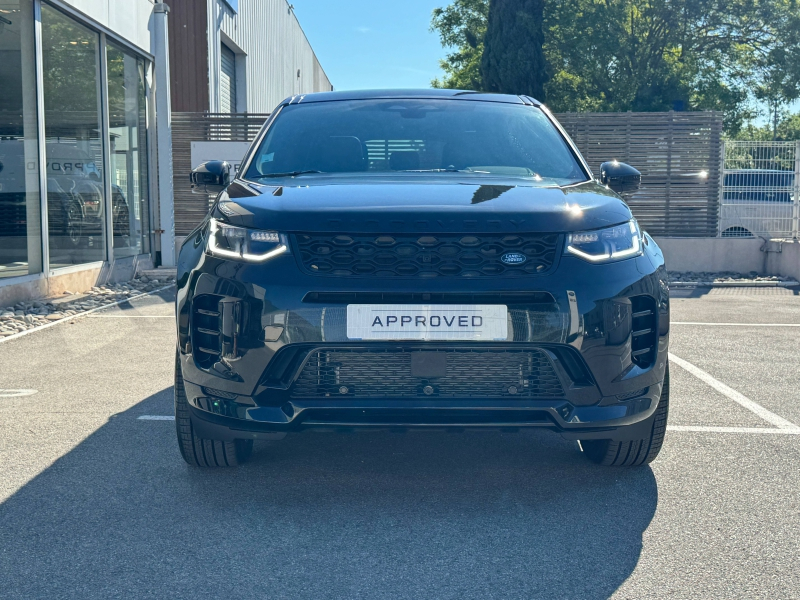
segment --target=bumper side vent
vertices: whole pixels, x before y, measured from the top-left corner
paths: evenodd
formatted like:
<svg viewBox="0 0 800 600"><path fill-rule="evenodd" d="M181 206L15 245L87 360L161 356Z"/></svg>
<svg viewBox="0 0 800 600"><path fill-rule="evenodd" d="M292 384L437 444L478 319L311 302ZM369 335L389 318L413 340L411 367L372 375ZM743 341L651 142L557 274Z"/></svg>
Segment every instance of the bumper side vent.
<svg viewBox="0 0 800 600"><path fill-rule="evenodd" d="M642 368L649 368L655 362L658 334L656 304L655 298L644 295L631 297L632 321L632 362Z"/></svg>
<svg viewBox="0 0 800 600"><path fill-rule="evenodd" d="M209 368L221 359L221 321L220 302L222 298L216 295L202 295L196 297L193 302L192 327L192 345L196 363L203 368Z"/></svg>
<svg viewBox="0 0 800 600"><path fill-rule="evenodd" d="M193 301L192 328L192 346L194 350L196 363L203 368L209 368L222 359L236 359L239 355L239 350L242 339L243 307L242 302L213 294L197 296Z"/></svg>
<svg viewBox="0 0 800 600"><path fill-rule="evenodd" d="M204 394L218 398L221 398L231 400L236 400L238 396L237 394L225 391L206 387L202 388Z"/></svg>

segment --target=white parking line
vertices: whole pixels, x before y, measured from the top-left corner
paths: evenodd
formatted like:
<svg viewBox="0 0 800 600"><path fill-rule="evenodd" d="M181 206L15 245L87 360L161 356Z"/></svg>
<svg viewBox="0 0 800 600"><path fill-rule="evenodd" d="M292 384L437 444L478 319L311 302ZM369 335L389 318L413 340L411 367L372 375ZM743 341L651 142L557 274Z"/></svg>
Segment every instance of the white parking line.
<svg viewBox="0 0 800 600"><path fill-rule="evenodd" d="M34 389L0 389L0 397L20 397L33 395L39 392Z"/></svg>
<svg viewBox="0 0 800 600"><path fill-rule="evenodd" d="M748 327L800 327L800 324L794 323L738 323L722 322L718 323L706 322L681 322L671 321L669 325L684 325L707 326L725 326Z"/></svg>
<svg viewBox="0 0 800 600"><path fill-rule="evenodd" d="M669 357L670 361L676 364L730 399L754 413L761 418L782 430L796 430L800 433L800 427L789 421L775 414L733 389L716 379L701 369L669 352Z"/></svg>
<svg viewBox="0 0 800 600"><path fill-rule="evenodd" d="M176 417L169 415L141 415L136 419L141 420L165 421L174 421Z"/></svg>
<svg viewBox="0 0 800 600"><path fill-rule="evenodd" d="M800 428L794 429L762 428L732 427L704 426L689 426L667 425L667 431L684 432L730 433L751 434L759 434L800 435Z"/></svg>

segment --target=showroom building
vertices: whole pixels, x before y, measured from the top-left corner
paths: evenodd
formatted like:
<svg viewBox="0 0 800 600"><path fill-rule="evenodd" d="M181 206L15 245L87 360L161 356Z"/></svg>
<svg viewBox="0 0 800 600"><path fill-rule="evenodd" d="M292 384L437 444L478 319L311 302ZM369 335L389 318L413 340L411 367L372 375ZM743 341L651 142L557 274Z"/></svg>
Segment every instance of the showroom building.
<svg viewBox="0 0 800 600"><path fill-rule="evenodd" d="M106 281L129 279L138 269L174 263L170 119L169 6L149 0L0 0L0 281L0 307L23 300L80 291ZM208 9L201 11L208 28L232 27L243 4L278 5L283 12L292 10L284 0L199 0L217 15L217 21L206 18ZM223 41L235 45L223 31L209 80L219 82L226 74L216 72ZM248 95L259 96L258 81L247 81L247 93L243 74L239 89ZM241 45L235 47L242 69L246 64ZM297 71L293 60L284 60L286 70ZM258 73L257 60L248 66L248 72ZM270 82L272 95L284 93ZM312 81L302 92L315 91ZM313 56L310 46L299 53ZM208 95L219 98L216 87ZM184 66L174 63L172 69L182 70ZM285 51L297 54L297 47Z"/></svg>

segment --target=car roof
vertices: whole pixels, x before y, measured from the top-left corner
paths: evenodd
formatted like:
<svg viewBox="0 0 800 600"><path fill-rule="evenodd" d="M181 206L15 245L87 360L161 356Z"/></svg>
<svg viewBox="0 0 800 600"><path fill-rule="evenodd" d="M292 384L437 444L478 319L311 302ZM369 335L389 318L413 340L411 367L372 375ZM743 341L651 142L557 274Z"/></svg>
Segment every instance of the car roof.
<svg viewBox="0 0 800 600"><path fill-rule="evenodd" d="M282 104L295 104L334 101L378 99L441 99L464 100L493 102L514 104L541 105L535 99L524 96L505 94L497 94L465 90L441 89L381 89L377 90L359 90L322 92L298 95L287 98Z"/></svg>

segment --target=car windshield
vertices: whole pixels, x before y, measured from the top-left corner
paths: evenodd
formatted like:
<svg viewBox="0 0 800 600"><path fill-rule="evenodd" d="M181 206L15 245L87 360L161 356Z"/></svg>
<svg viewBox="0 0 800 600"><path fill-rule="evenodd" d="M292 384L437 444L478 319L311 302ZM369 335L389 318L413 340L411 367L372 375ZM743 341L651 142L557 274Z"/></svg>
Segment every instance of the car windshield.
<svg viewBox="0 0 800 600"><path fill-rule="evenodd" d="M321 173L382 173L387 174L424 172L445 174L455 172L476 177L496 176L528 179L546 185L566 185L586 180L587 176L561 135L544 113L536 107L496 102L456 100L402 99L378 99L372 100L332 101L285 106L273 123L250 164L245 178L257 180Z"/></svg>

